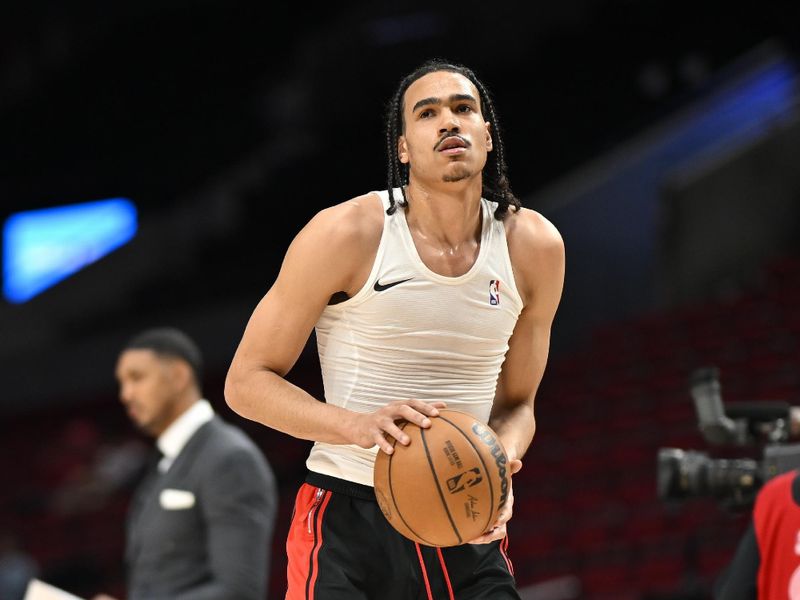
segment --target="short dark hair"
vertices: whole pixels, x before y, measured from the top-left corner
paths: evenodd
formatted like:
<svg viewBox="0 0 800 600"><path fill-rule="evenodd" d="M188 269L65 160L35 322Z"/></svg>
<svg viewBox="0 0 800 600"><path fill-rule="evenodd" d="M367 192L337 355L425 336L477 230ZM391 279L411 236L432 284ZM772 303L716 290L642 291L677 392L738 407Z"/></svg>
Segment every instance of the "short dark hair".
<svg viewBox="0 0 800 600"><path fill-rule="evenodd" d="M183 359L191 368L196 384L200 387L202 379L202 372L203 364L202 355L196 343L185 333L177 328L169 327L160 327L146 330L136 335L124 346L123 351L139 349L150 350L159 356Z"/></svg>
<svg viewBox="0 0 800 600"><path fill-rule="evenodd" d="M494 214L497 219L503 219L510 209L517 211L521 206L520 201L512 191L508 178L508 170L505 158L505 148L501 135L497 114L488 90L471 69L459 64L436 58L428 60L401 80L387 108L386 129L387 155L387 185L390 205L386 212L393 215L397 205L394 197L393 188L400 187L402 197L399 202L400 206L407 206L404 187L408 182L409 165L402 165L398 160L397 141L403 130L403 104L405 92L412 83L423 76L433 72L444 71L460 74L472 82L479 92L481 108L485 118L490 124L494 144L494 148L483 170L483 183L482 196L497 203L497 207Z"/></svg>

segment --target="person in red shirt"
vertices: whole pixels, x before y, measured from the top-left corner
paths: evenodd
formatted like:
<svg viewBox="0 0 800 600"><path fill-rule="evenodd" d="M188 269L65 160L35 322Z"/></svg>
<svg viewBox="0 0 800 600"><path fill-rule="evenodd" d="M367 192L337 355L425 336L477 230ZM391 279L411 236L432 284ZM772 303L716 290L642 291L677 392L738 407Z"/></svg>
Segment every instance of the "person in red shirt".
<svg viewBox="0 0 800 600"><path fill-rule="evenodd" d="M716 583L715 600L800 600L800 472L793 471L778 476L767 482L758 493L753 511L753 522L740 542L732 562Z"/></svg>

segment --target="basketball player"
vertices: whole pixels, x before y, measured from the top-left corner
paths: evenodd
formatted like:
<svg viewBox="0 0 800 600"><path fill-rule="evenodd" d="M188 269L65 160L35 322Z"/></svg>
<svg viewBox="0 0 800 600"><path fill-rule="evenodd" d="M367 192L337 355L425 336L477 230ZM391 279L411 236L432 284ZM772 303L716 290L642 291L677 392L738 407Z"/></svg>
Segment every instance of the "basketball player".
<svg viewBox="0 0 800 600"><path fill-rule="evenodd" d="M511 471L516 473L535 432L534 396L545 367L552 321L562 292L565 248L557 230L538 213L522 208L510 189L494 106L483 84L464 66L432 60L402 79L391 103L387 121L388 190L366 194L321 211L300 232L289 247L277 280L255 309L232 362L226 382L226 400L239 414L298 438L316 441L307 460L308 476L298 494L288 540L288 599L421 598L519 598L507 552L506 525L512 514L512 493L495 526L470 544L442 549L417 545L393 531L377 505L372 487L374 459L378 450L391 454L390 436L407 445L409 439L397 426L403 419L427 428L443 406L471 413L497 431L510 459ZM315 327L327 402L321 402L284 379Z"/></svg>

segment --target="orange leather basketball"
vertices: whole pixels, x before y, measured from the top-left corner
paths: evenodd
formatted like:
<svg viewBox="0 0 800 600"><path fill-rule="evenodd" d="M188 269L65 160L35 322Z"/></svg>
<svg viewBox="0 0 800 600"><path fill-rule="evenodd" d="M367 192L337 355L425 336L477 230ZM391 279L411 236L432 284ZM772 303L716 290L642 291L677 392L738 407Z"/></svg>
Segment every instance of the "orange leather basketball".
<svg viewBox="0 0 800 600"><path fill-rule="evenodd" d="M495 432L470 414L452 410L440 410L438 417L431 418L431 428L424 429L407 422L400 426L411 440L408 446L395 443L392 456L379 450L375 463L374 480L376 498L383 513L394 528L407 538L429 546L453 546L468 542L484 533L492 526L507 498L510 481L507 456Z"/></svg>

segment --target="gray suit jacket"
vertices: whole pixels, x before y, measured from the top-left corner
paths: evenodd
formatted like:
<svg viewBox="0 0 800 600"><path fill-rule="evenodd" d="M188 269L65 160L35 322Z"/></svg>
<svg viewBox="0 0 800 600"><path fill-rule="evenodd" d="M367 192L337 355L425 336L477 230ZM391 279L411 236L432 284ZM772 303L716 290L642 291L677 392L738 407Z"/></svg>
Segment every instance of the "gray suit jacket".
<svg viewBox="0 0 800 600"><path fill-rule="evenodd" d="M155 464L149 469L133 498L128 516L126 551L129 600L263 600L266 594L271 541L277 504L277 490L274 475L262 453L244 433L216 416L196 431L165 474L158 473Z"/></svg>

